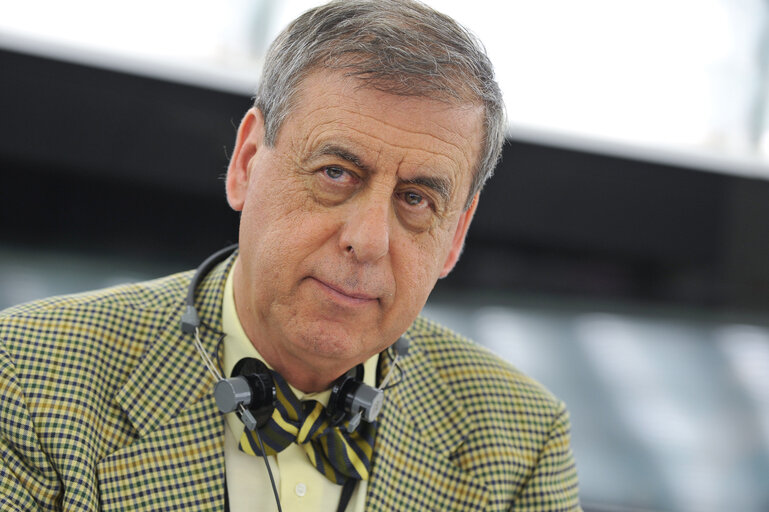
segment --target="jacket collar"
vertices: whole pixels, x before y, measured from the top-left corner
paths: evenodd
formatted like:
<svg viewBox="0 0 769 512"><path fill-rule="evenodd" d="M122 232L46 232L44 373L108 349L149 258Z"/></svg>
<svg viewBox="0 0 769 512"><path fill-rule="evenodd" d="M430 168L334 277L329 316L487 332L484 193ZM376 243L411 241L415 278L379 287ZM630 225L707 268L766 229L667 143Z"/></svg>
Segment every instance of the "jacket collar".
<svg viewBox="0 0 769 512"><path fill-rule="evenodd" d="M192 335L181 333L180 320L185 307L180 296L180 302L171 309L165 320L165 326L127 380L116 399L139 434L143 436L176 416L188 406L197 402L212 391L215 380L208 372L194 346ZM209 273L197 288L195 304L201 321L200 337L206 351L217 362L215 355L221 335L221 305L225 279L235 259L235 254Z"/></svg>

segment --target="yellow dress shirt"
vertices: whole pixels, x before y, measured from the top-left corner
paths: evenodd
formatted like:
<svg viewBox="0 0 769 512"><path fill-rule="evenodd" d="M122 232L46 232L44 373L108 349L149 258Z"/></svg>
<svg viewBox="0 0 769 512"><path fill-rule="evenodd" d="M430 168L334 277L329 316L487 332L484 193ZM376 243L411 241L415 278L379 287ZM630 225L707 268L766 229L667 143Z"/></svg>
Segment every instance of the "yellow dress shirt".
<svg viewBox="0 0 769 512"><path fill-rule="evenodd" d="M332 483L311 464L303 449L295 443L276 455L268 457L284 512L334 511L338 507L342 486ZM250 512L254 511L277 512L277 507L263 458L248 455L237 449L244 426L235 413L225 414L227 426L225 430L225 461L230 512ZM236 362L245 357L252 357L263 360L245 333L236 312L233 290L233 272L230 271L226 281L222 307L222 325L226 335L223 342L223 368L228 378ZM357 485L347 508L347 512L364 512L367 481L361 481ZM374 387L378 355L364 362L364 382ZM291 387L299 400L313 399L326 406L330 396L330 390L317 393L304 393Z"/></svg>

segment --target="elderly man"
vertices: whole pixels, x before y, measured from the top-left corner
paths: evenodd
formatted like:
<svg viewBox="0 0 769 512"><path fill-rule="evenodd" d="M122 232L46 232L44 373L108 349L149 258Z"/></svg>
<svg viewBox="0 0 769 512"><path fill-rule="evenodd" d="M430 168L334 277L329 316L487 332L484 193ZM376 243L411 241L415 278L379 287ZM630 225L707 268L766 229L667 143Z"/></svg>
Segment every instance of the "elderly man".
<svg viewBox="0 0 769 512"><path fill-rule="evenodd" d="M313 9L293 22L270 48L254 105L241 122L226 179L227 201L241 216L238 250L217 256L198 270L148 282L18 306L0 315L0 510L373 510L579 510L576 473L570 449L568 417L563 405L538 385L485 350L418 315L438 278L448 275L458 259L483 186L499 157L504 124L503 105L490 63L476 40L449 18L410 0L343 1Z"/></svg>

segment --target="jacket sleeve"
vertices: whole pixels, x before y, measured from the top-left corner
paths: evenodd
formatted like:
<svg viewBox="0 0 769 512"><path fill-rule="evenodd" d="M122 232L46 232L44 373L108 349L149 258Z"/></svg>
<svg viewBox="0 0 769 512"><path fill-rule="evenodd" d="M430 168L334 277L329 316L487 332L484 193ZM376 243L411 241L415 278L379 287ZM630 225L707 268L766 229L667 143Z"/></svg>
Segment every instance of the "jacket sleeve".
<svg viewBox="0 0 769 512"><path fill-rule="evenodd" d="M561 402L559 412L555 417L550 429L550 434L539 456L536 467L531 477L515 501L511 510L515 512L550 512L581 511L578 495L578 482L575 464L570 444L570 424L568 412Z"/></svg>
<svg viewBox="0 0 769 512"><path fill-rule="evenodd" d="M60 493L60 486L56 472L43 451L25 402L25 397L18 383L14 365L0 340L0 510L9 511L58 510L57 504Z"/></svg>

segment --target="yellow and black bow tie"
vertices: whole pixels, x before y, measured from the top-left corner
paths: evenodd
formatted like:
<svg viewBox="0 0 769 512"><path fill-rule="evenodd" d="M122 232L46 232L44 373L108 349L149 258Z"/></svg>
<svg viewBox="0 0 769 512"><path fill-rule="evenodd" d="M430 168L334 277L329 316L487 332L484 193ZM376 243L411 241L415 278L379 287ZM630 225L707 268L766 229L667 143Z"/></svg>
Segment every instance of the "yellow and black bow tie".
<svg viewBox="0 0 769 512"><path fill-rule="evenodd" d="M349 480L368 480L370 472L376 423L363 422L352 432L347 432L348 421L336 426L332 425L331 418L322 404L313 400L301 401L297 399L284 379L276 372L271 372L276 387L277 403L270 419L264 426L258 429L267 455L274 455L282 451L292 443L297 443L303 448L310 462L327 478L334 483L343 484ZM262 456L257 437L253 431L244 429L239 446L240 450L251 455Z"/></svg>

